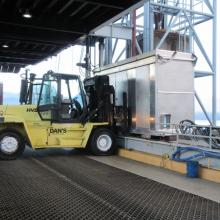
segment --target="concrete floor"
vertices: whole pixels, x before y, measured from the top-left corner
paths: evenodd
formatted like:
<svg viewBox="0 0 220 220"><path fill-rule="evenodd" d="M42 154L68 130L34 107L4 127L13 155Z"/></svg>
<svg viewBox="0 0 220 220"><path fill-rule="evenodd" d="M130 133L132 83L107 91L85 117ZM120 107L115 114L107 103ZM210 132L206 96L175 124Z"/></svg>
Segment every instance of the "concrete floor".
<svg viewBox="0 0 220 220"><path fill-rule="evenodd" d="M184 191L215 201L220 203L220 184L215 183L204 180L197 178L188 178L184 175L178 174L178 173L161 168L148 165L138 162L117 156L100 157L94 156L88 156L89 158L103 163L123 170L148 178L153 180Z"/></svg>

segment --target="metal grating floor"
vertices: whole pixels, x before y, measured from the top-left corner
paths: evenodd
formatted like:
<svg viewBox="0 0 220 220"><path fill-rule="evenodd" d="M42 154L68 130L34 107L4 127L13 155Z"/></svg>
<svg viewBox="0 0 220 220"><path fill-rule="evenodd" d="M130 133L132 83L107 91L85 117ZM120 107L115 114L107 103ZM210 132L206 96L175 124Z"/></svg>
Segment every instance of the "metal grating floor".
<svg viewBox="0 0 220 220"><path fill-rule="evenodd" d="M183 220L216 220L220 219L220 204L211 201L156 182L98 162L90 159L82 155L72 154L67 156L62 154L54 155L41 156L34 154L15 161L0 161L0 219L6 220L21 219L81 219L129 219L172 220L170 219Z"/></svg>

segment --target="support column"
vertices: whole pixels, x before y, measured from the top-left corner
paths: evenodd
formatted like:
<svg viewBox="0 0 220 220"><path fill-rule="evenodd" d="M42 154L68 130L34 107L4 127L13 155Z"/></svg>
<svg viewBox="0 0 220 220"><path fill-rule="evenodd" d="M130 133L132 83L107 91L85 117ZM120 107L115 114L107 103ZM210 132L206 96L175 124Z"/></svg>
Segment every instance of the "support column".
<svg viewBox="0 0 220 220"><path fill-rule="evenodd" d="M112 39L110 38L106 38L105 41L105 45L104 43L105 47L105 54L104 65L107 65L112 63Z"/></svg>
<svg viewBox="0 0 220 220"><path fill-rule="evenodd" d="M104 65L104 39L100 39L99 42L99 67L105 66Z"/></svg>
<svg viewBox="0 0 220 220"><path fill-rule="evenodd" d="M212 94L212 119L213 125L216 125L216 121L217 107L216 103L217 101L217 66L216 61L217 51L216 46L217 48L217 0L213 0L213 13L214 17L213 20L213 52L212 56L213 74L213 80L212 85L213 89Z"/></svg>
<svg viewBox="0 0 220 220"><path fill-rule="evenodd" d="M153 50L154 39L153 26L153 13L150 7L150 1L147 1L144 5L144 24L143 41L143 52L145 53L149 51Z"/></svg>
<svg viewBox="0 0 220 220"><path fill-rule="evenodd" d="M132 11L131 15L132 27L133 27L132 32L132 56L136 56L136 9Z"/></svg>

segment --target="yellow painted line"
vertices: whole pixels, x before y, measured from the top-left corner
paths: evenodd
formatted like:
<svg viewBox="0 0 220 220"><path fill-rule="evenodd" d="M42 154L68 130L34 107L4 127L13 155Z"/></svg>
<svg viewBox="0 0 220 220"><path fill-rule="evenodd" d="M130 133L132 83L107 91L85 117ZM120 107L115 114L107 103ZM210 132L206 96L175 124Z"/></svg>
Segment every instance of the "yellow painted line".
<svg viewBox="0 0 220 220"><path fill-rule="evenodd" d="M160 167L174 171L182 174L186 174L186 163L182 162L179 162L171 160L167 157L161 156L156 155L138 151L123 149L119 149L118 154L119 156L130 159L147 164L149 164L155 166ZM200 178L218 183L220 183L220 170L216 170L211 168L200 167L199 172L199 176Z"/></svg>

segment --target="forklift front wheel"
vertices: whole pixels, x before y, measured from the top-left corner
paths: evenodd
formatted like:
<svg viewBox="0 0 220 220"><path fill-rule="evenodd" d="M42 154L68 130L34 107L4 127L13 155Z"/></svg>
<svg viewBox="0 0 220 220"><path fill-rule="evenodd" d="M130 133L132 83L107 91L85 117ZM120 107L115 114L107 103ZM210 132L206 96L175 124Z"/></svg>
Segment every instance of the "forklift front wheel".
<svg viewBox="0 0 220 220"><path fill-rule="evenodd" d="M22 154L25 148L25 144L23 139L20 135L15 132L11 131L3 131L0 135L0 159L3 160L11 160L15 159Z"/></svg>
<svg viewBox="0 0 220 220"><path fill-rule="evenodd" d="M108 129L104 128L98 128L100 129L96 129L93 133L90 142L90 149L94 155L112 155L115 151L116 147L115 142L115 137L112 131Z"/></svg>

